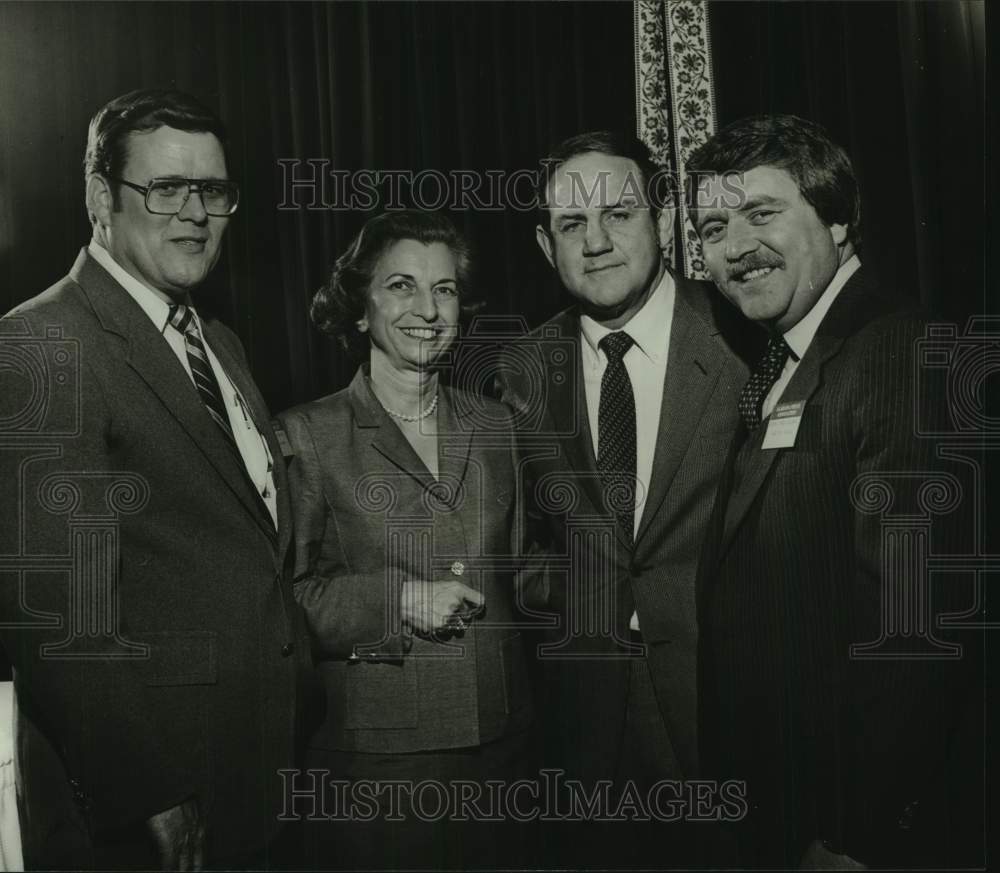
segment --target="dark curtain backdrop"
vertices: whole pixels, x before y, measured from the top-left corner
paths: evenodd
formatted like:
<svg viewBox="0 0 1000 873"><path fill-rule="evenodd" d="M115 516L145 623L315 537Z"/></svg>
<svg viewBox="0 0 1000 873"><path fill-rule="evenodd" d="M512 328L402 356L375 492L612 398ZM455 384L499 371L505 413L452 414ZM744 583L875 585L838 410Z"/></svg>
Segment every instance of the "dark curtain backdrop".
<svg viewBox="0 0 1000 873"><path fill-rule="evenodd" d="M987 200L985 122L985 4L964 2L757 3L719 2L710 4L718 112L721 123L757 112L791 112L821 122L853 156L862 193L864 242L862 257L887 281L956 321L997 306L985 293L985 205Z"/></svg>
<svg viewBox="0 0 1000 873"><path fill-rule="evenodd" d="M343 3L0 3L0 311L37 293L64 274L89 233L83 206L81 163L88 119L103 102L133 87L172 85L194 92L217 107L230 126L231 173L243 183L242 207L230 226L223 260L199 299L239 331L264 394L275 410L338 389L352 372L332 343L312 331L306 315L309 298L367 215L357 211L277 207L287 196L280 160L326 160L338 170L533 170L552 142L589 127L635 127L632 3ZM719 124L760 111L793 111L820 120L853 151L865 196L866 259L904 291L959 319L990 307L984 295L984 32L982 4L912 3L712 3L711 17ZM479 288L495 314L517 313L534 326L566 303L534 243L534 215L511 209L454 213L479 250Z"/></svg>
<svg viewBox="0 0 1000 873"><path fill-rule="evenodd" d="M201 299L238 330L265 395L275 410L342 386L352 374L332 343L313 332L306 315L310 297L366 216L357 212L276 208L283 198L283 176L278 159L329 159L337 169L532 170L549 143L589 127L634 127L632 5L621 3L331 3L169 3L0 4L0 118L4 148L0 182L0 310L35 294L63 274L90 233L83 209L82 157L88 119L104 101L130 88L168 84L196 93L218 108L230 127L231 173L243 183L243 200L228 232L224 258ZM561 306L560 292L535 246L531 213L499 211L455 214L478 247L481 288L494 311L516 311L536 324Z"/></svg>

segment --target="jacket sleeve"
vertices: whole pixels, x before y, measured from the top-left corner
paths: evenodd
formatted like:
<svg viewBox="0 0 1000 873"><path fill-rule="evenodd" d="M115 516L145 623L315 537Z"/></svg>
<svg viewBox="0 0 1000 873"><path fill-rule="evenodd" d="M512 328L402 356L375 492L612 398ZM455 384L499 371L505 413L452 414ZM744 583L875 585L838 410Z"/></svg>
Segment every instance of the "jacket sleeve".
<svg viewBox="0 0 1000 873"><path fill-rule="evenodd" d="M945 757L956 714L971 690L978 656L975 635L939 627L936 617L969 609L973 602L971 588L958 577L929 572L931 555L970 554L973 526L970 467L939 453L940 433L948 431L948 396L929 370L918 371L915 352L920 322L902 319L874 337L854 375L851 395L857 399L852 425L855 472L851 495L854 518L854 579L845 624L848 637L846 710L842 715L845 760L841 768L843 829L841 850L855 858L877 864L902 862L893 856L919 826L913 813L940 789Z"/></svg>
<svg viewBox="0 0 1000 873"><path fill-rule="evenodd" d="M337 519L323 492L323 477L337 471L324 471L306 415L293 411L278 417L293 452L288 471L294 530L295 561L293 583L294 596L303 609L316 658L400 660L410 648L411 634L401 623L400 598L403 581L387 566L379 573L357 573L350 567L341 544Z"/></svg>

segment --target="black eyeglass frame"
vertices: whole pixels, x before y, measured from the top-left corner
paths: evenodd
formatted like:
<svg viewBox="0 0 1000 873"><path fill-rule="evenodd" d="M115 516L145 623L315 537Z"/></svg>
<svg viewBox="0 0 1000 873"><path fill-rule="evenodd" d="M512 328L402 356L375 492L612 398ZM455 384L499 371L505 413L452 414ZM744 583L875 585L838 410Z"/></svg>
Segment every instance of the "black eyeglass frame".
<svg viewBox="0 0 1000 873"><path fill-rule="evenodd" d="M151 179L148 186L143 186L118 177L107 177L112 181L122 184L144 195L144 205L148 212L155 215L176 215L185 207L190 197L194 193L202 194L202 186L209 184L227 186L233 193L233 204L227 213L210 212L202 196L202 204L208 216L215 217L228 217L234 214L239 204L239 187L237 183L229 180L207 179L192 179L177 177L158 177ZM176 185L186 185L188 189L187 194L178 208L170 212L159 212L152 209L149 203L149 193L158 183L168 183Z"/></svg>

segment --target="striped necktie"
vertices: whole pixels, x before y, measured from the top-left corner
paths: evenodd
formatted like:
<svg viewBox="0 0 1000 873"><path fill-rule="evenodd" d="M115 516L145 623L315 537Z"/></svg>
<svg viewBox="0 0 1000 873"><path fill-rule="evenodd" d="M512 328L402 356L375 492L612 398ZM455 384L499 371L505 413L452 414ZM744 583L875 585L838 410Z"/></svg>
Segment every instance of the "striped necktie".
<svg viewBox="0 0 1000 873"><path fill-rule="evenodd" d="M200 397L206 408L216 423L227 437L233 448L237 446L219 386L207 355L207 350L199 333L193 310L188 306L176 304L170 307L169 322L184 338L187 356L194 383Z"/></svg>

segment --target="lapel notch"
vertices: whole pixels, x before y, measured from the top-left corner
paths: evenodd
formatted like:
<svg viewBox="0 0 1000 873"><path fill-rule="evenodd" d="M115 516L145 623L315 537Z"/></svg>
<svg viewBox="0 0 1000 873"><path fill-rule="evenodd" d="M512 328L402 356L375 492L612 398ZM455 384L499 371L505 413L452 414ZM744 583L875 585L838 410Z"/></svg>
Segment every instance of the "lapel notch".
<svg viewBox="0 0 1000 873"><path fill-rule="evenodd" d="M846 339L879 312L886 302L877 296L876 289L863 269L857 270L844 286L823 319L810 345L781 396L781 402L806 402L804 416L809 414L809 401L822 388L825 368L840 351ZM763 438L763 431L752 436L757 442L740 483L731 495L727 506L721 544L720 555L728 548L773 465L787 449L762 450L758 447ZM766 420L760 427L766 429Z"/></svg>
<svg viewBox="0 0 1000 873"><path fill-rule="evenodd" d="M125 360L178 423L205 458L272 539L276 536L269 514L250 484L238 458L201 401L191 380L167 343L140 307L99 264L89 257L84 249L70 273L86 296L103 328L123 339L126 345Z"/></svg>

